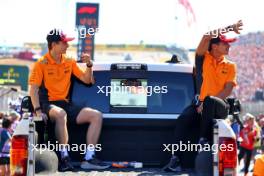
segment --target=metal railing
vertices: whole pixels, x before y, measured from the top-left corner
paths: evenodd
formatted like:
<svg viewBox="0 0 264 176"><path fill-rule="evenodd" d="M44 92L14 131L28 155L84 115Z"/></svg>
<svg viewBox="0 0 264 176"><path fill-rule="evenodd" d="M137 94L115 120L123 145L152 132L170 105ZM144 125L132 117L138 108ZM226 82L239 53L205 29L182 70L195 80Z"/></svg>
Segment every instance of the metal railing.
<svg viewBox="0 0 264 176"><path fill-rule="evenodd" d="M21 101L24 96L28 95L28 93L24 91L21 91L17 89L12 87L8 87L0 86L0 112L2 112L6 113L12 111L10 110L15 110L16 108L20 108Z"/></svg>

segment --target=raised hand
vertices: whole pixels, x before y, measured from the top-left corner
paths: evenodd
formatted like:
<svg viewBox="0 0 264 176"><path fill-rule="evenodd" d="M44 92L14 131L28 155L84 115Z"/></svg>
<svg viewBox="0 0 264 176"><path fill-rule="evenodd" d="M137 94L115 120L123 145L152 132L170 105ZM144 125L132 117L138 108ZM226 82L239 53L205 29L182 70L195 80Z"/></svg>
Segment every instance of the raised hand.
<svg viewBox="0 0 264 176"><path fill-rule="evenodd" d="M240 30L242 30L243 23L242 20L239 20L238 22L233 25L233 31L238 34L240 34Z"/></svg>

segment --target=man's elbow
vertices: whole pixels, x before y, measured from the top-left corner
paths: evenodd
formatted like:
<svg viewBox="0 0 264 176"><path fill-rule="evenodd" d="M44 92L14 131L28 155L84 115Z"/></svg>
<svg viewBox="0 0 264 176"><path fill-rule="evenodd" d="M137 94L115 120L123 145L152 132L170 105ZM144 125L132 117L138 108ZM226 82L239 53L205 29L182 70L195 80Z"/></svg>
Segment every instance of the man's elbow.
<svg viewBox="0 0 264 176"><path fill-rule="evenodd" d="M199 45L196 49L195 55L196 54L197 56L201 56L206 55L204 54L208 51L209 43L210 40L206 39L202 39L202 40Z"/></svg>
<svg viewBox="0 0 264 176"><path fill-rule="evenodd" d="M230 96L231 96L232 92L233 91L227 91L225 97L226 98Z"/></svg>
<svg viewBox="0 0 264 176"><path fill-rule="evenodd" d="M86 84L94 84L94 83L93 79L89 78L87 78L82 81Z"/></svg>
<svg viewBox="0 0 264 176"><path fill-rule="evenodd" d="M93 76L91 79L91 84L95 84L95 80Z"/></svg>
<svg viewBox="0 0 264 176"><path fill-rule="evenodd" d="M225 88L228 95L229 97L231 95L234 87L235 86L234 83L228 83Z"/></svg>
<svg viewBox="0 0 264 176"><path fill-rule="evenodd" d="M228 89L224 90L224 91L221 98L224 99L225 99L231 95L232 93L232 89Z"/></svg>

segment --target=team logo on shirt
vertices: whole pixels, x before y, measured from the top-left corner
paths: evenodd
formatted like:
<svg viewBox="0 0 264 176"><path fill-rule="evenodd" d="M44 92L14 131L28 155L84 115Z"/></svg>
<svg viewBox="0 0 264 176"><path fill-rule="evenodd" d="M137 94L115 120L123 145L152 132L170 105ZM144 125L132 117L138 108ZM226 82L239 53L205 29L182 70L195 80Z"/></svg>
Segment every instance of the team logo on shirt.
<svg viewBox="0 0 264 176"><path fill-rule="evenodd" d="M228 68L227 67L223 67L222 72L223 74L227 74L228 72Z"/></svg>
<svg viewBox="0 0 264 176"><path fill-rule="evenodd" d="M65 74L70 72L71 71L70 66L66 66L64 69L64 72Z"/></svg>

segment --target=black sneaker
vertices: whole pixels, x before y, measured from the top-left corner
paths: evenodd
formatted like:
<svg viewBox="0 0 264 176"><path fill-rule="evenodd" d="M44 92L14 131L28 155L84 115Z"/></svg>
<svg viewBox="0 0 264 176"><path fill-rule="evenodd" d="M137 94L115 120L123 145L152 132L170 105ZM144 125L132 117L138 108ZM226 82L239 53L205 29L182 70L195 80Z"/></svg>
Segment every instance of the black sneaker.
<svg viewBox="0 0 264 176"><path fill-rule="evenodd" d="M60 163L59 170L61 172L70 171L74 171L74 168L72 164L71 165L71 160L69 156L62 158Z"/></svg>
<svg viewBox="0 0 264 176"><path fill-rule="evenodd" d="M199 153L203 152L203 150L205 146L205 145L209 145L209 141L205 138L201 137L199 140L198 144L201 146L198 150L198 154Z"/></svg>
<svg viewBox="0 0 264 176"><path fill-rule="evenodd" d="M163 169L164 171L169 172L181 172L182 170L180 166L180 161L178 157L173 155L170 160L170 161Z"/></svg>
<svg viewBox="0 0 264 176"><path fill-rule="evenodd" d="M98 169L98 170L102 169L106 169L110 167L111 165L105 163L94 157L92 159L83 161L80 166L83 169L88 169L86 170L94 169Z"/></svg>

